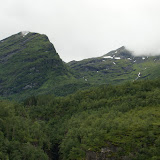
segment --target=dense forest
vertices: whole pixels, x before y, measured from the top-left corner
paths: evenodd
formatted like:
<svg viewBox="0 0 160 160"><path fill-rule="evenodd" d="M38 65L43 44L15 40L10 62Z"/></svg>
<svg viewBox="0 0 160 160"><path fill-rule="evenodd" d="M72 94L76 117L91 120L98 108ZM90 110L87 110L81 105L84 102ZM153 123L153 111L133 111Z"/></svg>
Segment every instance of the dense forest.
<svg viewBox="0 0 160 160"><path fill-rule="evenodd" d="M103 85L74 93L65 97L56 97L53 95L49 95L33 96L20 103L16 102L12 102L5 100L0 100L0 159L5 160L36 160L47 160L51 159L56 160L90 160L97 156L97 160L104 158L119 160L119 159L138 160L160 160L160 79L151 80L128 82L124 84L115 86L109 85Z"/></svg>

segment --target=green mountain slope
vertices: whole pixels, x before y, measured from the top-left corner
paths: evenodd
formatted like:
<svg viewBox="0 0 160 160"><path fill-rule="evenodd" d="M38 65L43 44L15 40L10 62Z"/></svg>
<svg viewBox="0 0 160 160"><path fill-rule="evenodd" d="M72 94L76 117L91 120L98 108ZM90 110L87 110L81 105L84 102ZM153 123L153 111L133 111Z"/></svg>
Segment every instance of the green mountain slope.
<svg viewBox="0 0 160 160"><path fill-rule="evenodd" d="M159 77L160 77L159 71L160 67L160 56L156 56L150 57L145 56L141 57L137 57L133 56L131 52L126 49L125 47L122 47L118 49L110 52L101 57L87 59L80 61L73 61L68 63L68 64L77 74L77 78L82 79L85 81L87 81L92 84L118 84L122 83L126 81L133 81L139 79L153 79Z"/></svg>
<svg viewBox="0 0 160 160"><path fill-rule="evenodd" d="M36 33L25 32L21 32L1 41L0 42L0 95L4 97L19 98L24 98L33 95L41 94L54 93L61 94L59 91L59 86L61 89L64 85L74 81L75 79L67 68L63 61L61 60L54 47L50 42L47 36Z"/></svg>
<svg viewBox="0 0 160 160"><path fill-rule="evenodd" d="M24 99L28 97L33 95L46 94L54 94L57 96L64 96L68 94L72 93L80 89L84 89L92 86L104 84L119 84L127 81L131 81L143 79L154 79L159 77L160 61L160 56L148 57L135 57L124 47L112 51L100 57L87 59L80 61L73 61L66 64L60 58L53 45L49 40L47 36L42 34L27 32L21 32L0 41L0 94L1 98L9 98L19 100Z"/></svg>

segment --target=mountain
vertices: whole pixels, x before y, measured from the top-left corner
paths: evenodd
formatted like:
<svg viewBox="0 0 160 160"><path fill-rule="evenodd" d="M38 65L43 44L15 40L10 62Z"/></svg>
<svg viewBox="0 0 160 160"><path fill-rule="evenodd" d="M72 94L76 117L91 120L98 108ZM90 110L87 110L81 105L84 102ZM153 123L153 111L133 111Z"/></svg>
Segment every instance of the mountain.
<svg viewBox="0 0 160 160"><path fill-rule="evenodd" d="M86 59L81 61L73 61L68 63L68 65L76 72L74 73L79 73L76 78L82 79L85 81L87 81L92 84L119 84L128 81L132 81L140 79L154 79L160 77L159 73L160 65L160 56L151 56L153 57L143 56L135 57L132 53L132 52L128 50L123 46L122 47L112 51L100 57Z"/></svg>
<svg viewBox="0 0 160 160"><path fill-rule="evenodd" d="M160 80L159 76L160 62L160 56L155 56L149 57L145 56L136 57L128 50L124 46L116 50L114 50L100 57L87 59L80 61L73 61L66 64L60 58L54 47L50 42L47 36L36 33L26 32L19 33L0 41L0 96L16 100L22 100L21 103L13 101L4 100L0 100L0 159L4 160L8 159L19 160L24 159L28 160L32 159L45 160L55 159L60 160L103 160L101 159L116 160L122 159L129 160L160 160L160 155ZM118 85L107 85L109 84L120 84ZM81 90L85 88L90 88L86 90ZM153 80L145 80L147 79L155 79ZM126 81L130 82L124 83Z"/></svg>
<svg viewBox="0 0 160 160"><path fill-rule="evenodd" d="M131 51L128 50L123 46L121 47L116 50L111 51L108 53L102 56L103 58L107 58L108 55L108 59L109 58L113 57L115 59L119 59L120 57L120 59L133 58Z"/></svg>
<svg viewBox="0 0 160 160"><path fill-rule="evenodd" d="M75 83L74 81L75 79L67 67L65 63L61 60L52 43L51 43L46 35L36 33L28 32L21 32L11 36L7 38L0 41L0 95L3 97L18 99L23 99L27 97L32 95L43 94L54 93L58 95L66 94L64 92L69 92L65 86L66 84L67 86L71 83ZM61 92L61 88L65 88L62 94Z"/></svg>
<svg viewBox="0 0 160 160"><path fill-rule="evenodd" d="M135 57L132 52L128 50L123 46L104 55L99 57L92 58L86 59L79 61L72 61L68 63L63 62L56 51L52 43L51 43L46 35L42 34L23 31L9 37L0 41L0 94L1 98L7 98L19 100L25 99L29 97L34 95L45 94L54 94L57 96L64 96L72 93L80 89L85 89L90 87L99 85L104 84L119 84L123 83L127 81L132 81L144 79L154 79L159 77L160 61L160 56L146 57L148 56L139 57Z"/></svg>

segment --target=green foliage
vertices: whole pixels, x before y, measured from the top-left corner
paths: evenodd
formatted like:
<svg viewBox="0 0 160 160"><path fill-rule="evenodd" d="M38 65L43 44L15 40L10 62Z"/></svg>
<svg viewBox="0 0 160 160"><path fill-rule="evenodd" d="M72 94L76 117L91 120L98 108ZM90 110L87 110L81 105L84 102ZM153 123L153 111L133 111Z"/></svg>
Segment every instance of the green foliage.
<svg viewBox="0 0 160 160"><path fill-rule="evenodd" d="M100 153L102 148L107 148L111 151L105 155L111 158L116 158L121 157L122 160L125 157L136 160L156 159L160 156L159 151L159 140L160 132L159 128L160 124L160 81L159 79L152 81L147 80L145 81L136 81L133 83L125 83L124 85L114 86L109 86L103 85L100 87L95 87L84 91L80 91L75 94L65 97L57 98L53 96L45 96L35 97L37 104L29 108L29 113L32 119L40 119L44 121L48 124L48 129L50 127L52 147L54 147L58 142L59 146L59 159L67 160L70 159L85 159L86 153L89 151L97 154ZM26 106L30 105L30 98L25 103Z"/></svg>
<svg viewBox="0 0 160 160"><path fill-rule="evenodd" d="M102 149L107 151L102 153L109 158L122 159L126 158L136 160L140 160L159 159L160 155L160 129L160 80L158 79L153 81L151 80L128 82L122 85L114 86L108 85L104 85L97 87L93 87L87 90L79 91L77 93L64 97L57 97L53 95L47 95L33 96L25 100L23 104L18 104L13 102L3 101L0 102L0 159L45 159L80 160L85 159L88 152L93 154L94 153L100 158Z"/></svg>
<svg viewBox="0 0 160 160"><path fill-rule="evenodd" d="M13 103L11 103L7 101L2 101L4 102L0 102L0 159L4 160L8 159L19 160L23 159L30 160L40 159L45 160L49 159L46 153L44 153L50 150L50 140L45 129L46 127L43 121L34 121L30 119L28 114L27 113L25 108L21 105Z"/></svg>
<svg viewBox="0 0 160 160"><path fill-rule="evenodd" d="M45 35L30 33L24 37L19 33L4 40L0 45L0 83L1 87L0 94L0 159L5 160L9 159L18 160L22 159L35 160L59 159L62 160L85 160L88 152L99 156L103 155L109 159L156 160L160 159L160 99L160 79L156 79L159 75L159 57L149 57L144 60L140 57L135 58L137 62L125 58L131 55L128 51L118 52L116 55L126 57L119 60L113 59L106 60L102 57L89 59L77 62L72 62L67 65L60 59L53 46ZM25 99L22 104L1 100L5 97L17 100ZM135 82L129 82L136 79L138 72L141 72L141 76ZM105 84L122 84L114 86ZM143 79L155 79L151 80L139 81ZM116 54L113 50L110 55ZM89 88L88 90L78 90ZM57 97L58 95L65 97ZM70 94L76 92L75 94Z"/></svg>

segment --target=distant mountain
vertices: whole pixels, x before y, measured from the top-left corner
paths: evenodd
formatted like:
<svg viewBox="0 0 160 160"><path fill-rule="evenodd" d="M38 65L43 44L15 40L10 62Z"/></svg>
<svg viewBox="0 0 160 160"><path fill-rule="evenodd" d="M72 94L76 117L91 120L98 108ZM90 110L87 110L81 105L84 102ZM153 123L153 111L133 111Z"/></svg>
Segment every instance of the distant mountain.
<svg viewBox="0 0 160 160"><path fill-rule="evenodd" d="M69 86L73 83L75 79L68 69L66 65L60 58L53 45L49 40L47 36L42 34L27 32L21 32L12 36L7 38L0 41L0 94L2 97L21 98L25 98L32 95L43 94L54 93L58 95L63 95L66 91L68 94L68 89L65 85Z"/></svg>
<svg viewBox="0 0 160 160"><path fill-rule="evenodd" d="M150 57L146 56L135 57L132 53L132 52L128 50L123 46L122 47L112 51L100 57L86 59L81 61L73 61L68 63L68 65L76 72L74 73L79 73L76 78L82 79L85 81L87 81L92 84L118 84L122 83L126 81L132 81L140 79L154 79L160 77L159 71L160 69L160 56L154 56Z"/></svg>
<svg viewBox="0 0 160 160"><path fill-rule="evenodd" d="M87 88L91 86L95 86L103 84L119 84L128 81L133 81L141 79L154 79L160 77L159 71L160 69L160 56L146 57L148 56L140 57L136 57L132 55L132 53L123 46L104 55L99 57L93 58L85 59L81 61L72 61L68 63L64 63L59 56L55 49L53 45L49 40L47 36L42 34L29 32L24 31L11 36L7 38L0 41L0 97L5 98L3 97L19 100L25 99L33 95L46 94L54 94L57 96L64 96L68 94L72 93L78 90Z"/></svg>
<svg viewBox="0 0 160 160"><path fill-rule="evenodd" d="M123 46L121 47L116 50L111 51L103 56L101 57L104 58L108 58L106 57L110 58L113 57L113 59L120 59L133 58L133 56L131 52L131 51L128 50Z"/></svg>

